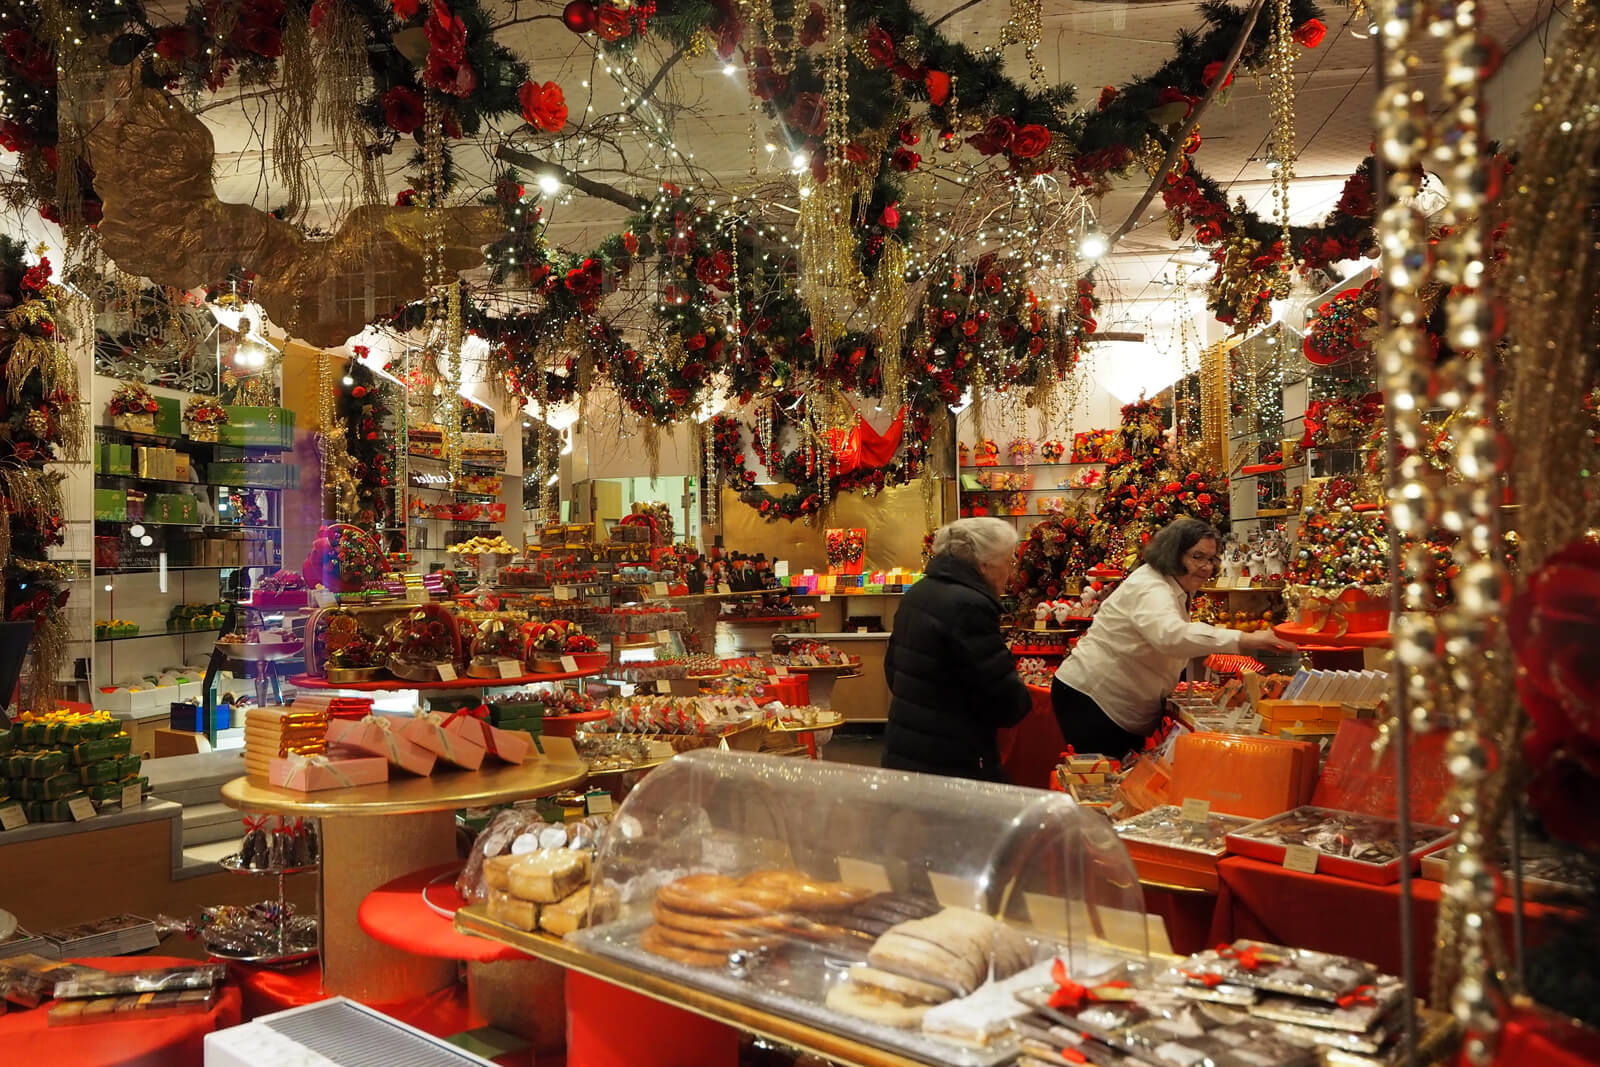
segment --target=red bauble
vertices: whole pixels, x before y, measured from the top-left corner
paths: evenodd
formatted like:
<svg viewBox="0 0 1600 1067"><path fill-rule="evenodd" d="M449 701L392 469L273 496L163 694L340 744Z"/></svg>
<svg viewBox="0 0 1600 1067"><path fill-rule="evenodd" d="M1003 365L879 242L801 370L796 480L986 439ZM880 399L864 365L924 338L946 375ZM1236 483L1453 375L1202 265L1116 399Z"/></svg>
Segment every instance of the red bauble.
<svg viewBox="0 0 1600 1067"><path fill-rule="evenodd" d="M597 9L592 0L572 0L564 7L561 18L565 26L574 33L581 34L591 32L595 29L597 21Z"/></svg>

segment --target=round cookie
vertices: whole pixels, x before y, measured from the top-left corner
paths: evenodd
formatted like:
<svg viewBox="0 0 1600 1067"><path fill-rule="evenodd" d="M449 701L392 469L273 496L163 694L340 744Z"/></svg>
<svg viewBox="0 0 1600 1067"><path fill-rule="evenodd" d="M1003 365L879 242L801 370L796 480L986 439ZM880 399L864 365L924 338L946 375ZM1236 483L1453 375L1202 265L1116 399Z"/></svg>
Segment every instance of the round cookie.
<svg viewBox="0 0 1600 1067"><path fill-rule="evenodd" d="M913 1029L920 1026L923 1018L931 1008L931 1004L908 1005L894 1002L847 981L835 985L828 992L825 1001L828 1007L843 1014L900 1029Z"/></svg>
<svg viewBox="0 0 1600 1067"><path fill-rule="evenodd" d="M776 891L787 894L787 910L808 911L824 911L844 908L875 895L875 891L838 882L824 882L811 879L797 871L772 869L754 872L740 880L741 888Z"/></svg>
<svg viewBox="0 0 1600 1067"><path fill-rule="evenodd" d="M653 903L652 912L657 924L704 936L759 937L786 928L787 920L784 916L775 915L729 918L716 918L677 911L667 907L658 899Z"/></svg>
<svg viewBox="0 0 1600 1067"><path fill-rule="evenodd" d="M687 876L665 886L658 891L657 901L677 911L715 917L735 917L771 914L785 909L789 900L788 892L764 886L745 886L738 880L723 875L701 874Z"/></svg>
<svg viewBox="0 0 1600 1067"><path fill-rule="evenodd" d="M663 937L658 927L652 926L642 932L639 939L639 947L655 955L691 966L710 968L721 968L727 964L726 954L717 954L686 948L675 944Z"/></svg>
<svg viewBox="0 0 1600 1067"><path fill-rule="evenodd" d="M693 950L718 954L724 957L730 952L745 951L774 947L782 941L777 938L748 937L735 935L711 935L688 932L658 923L653 929L657 931L660 939Z"/></svg>

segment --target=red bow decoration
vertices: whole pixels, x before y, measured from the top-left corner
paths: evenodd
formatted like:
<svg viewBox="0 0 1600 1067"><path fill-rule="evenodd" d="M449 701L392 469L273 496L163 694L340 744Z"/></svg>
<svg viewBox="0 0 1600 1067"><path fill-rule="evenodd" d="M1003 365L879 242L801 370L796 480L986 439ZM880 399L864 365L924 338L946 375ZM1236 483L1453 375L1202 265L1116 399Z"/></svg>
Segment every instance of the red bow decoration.
<svg viewBox="0 0 1600 1067"><path fill-rule="evenodd" d="M1051 1008L1075 1011L1081 1010L1086 1004L1101 1002L1104 998L1099 991L1109 989L1127 989L1130 983L1124 981L1114 981L1091 987L1074 982L1067 974L1064 961L1058 958L1053 964L1051 972L1052 979L1057 982L1058 988L1050 997L1049 1004Z"/></svg>
<svg viewBox="0 0 1600 1067"><path fill-rule="evenodd" d="M251 816L247 815L242 818L247 834L258 830L265 830L269 816L265 815Z"/></svg>
<svg viewBox="0 0 1600 1067"><path fill-rule="evenodd" d="M1254 972L1260 969L1263 963L1273 963L1280 962L1279 958L1262 952L1258 947L1251 947L1241 950L1237 950L1228 945L1219 945L1216 951L1222 958L1235 960L1240 968L1247 971Z"/></svg>
<svg viewBox="0 0 1600 1067"><path fill-rule="evenodd" d="M1190 980L1200 982L1208 988L1213 988L1221 984L1224 980L1223 976L1210 971L1201 971L1197 972L1180 969L1179 973Z"/></svg>
<svg viewBox="0 0 1600 1067"><path fill-rule="evenodd" d="M1376 986L1369 984L1359 986L1349 993L1337 999L1337 1003L1340 1008L1348 1008L1358 1005L1376 1006L1377 1002L1373 995L1376 991Z"/></svg>
<svg viewBox="0 0 1600 1067"><path fill-rule="evenodd" d="M454 712L442 723L442 728L447 728L456 720L465 718L479 722L481 739L489 754L498 757L500 756L494 736L494 730L489 723L490 711L486 704L481 703L475 708L470 709L463 707Z"/></svg>

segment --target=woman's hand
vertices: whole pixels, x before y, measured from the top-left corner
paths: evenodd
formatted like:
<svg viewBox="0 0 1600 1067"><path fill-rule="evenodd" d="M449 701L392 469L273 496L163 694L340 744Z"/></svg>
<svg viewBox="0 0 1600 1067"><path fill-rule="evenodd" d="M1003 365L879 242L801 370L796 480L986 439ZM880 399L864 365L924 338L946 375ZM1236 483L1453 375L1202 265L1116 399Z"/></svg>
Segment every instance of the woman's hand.
<svg viewBox="0 0 1600 1067"><path fill-rule="evenodd" d="M1240 647L1241 652L1267 652L1286 653L1294 651L1295 646L1279 638L1270 629L1241 634Z"/></svg>

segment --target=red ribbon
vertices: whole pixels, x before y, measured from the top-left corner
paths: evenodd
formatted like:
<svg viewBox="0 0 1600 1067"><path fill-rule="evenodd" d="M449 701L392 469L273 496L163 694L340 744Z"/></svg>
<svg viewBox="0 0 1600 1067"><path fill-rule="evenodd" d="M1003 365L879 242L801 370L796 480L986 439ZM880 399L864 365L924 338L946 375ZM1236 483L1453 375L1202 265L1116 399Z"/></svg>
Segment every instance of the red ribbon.
<svg viewBox="0 0 1600 1067"><path fill-rule="evenodd" d="M1099 1002L1103 999L1099 993L1100 989L1124 989L1130 987L1127 981L1114 981L1091 987L1080 984L1072 980L1067 974L1064 962L1058 958L1052 966L1051 975L1058 985L1058 989L1051 994L1049 1006L1056 1009L1081 1010L1086 1004Z"/></svg>
<svg viewBox="0 0 1600 1067"><path fill-rule="evenodd" d="M1261 953L1260 948L1252 947L1241 950L1235 950L1231 945L1219 945L1216 950L1219 956L1226 959L1234 959L1243 970L1254 972L1258 970L1264 962L1276 962L1275 958Z"/></svg>
<svg viewBox="0 0 1600 1067"><path fill-rule="evenodd" d="M1185 977L1203 984L1208 988L1213 988L1225 981L1222 976L1213 972L1205 971L1196 972L1180 969L1179 973Z"/></svg>
<svg viewBox="0 0 1600 1067"><path fill-rule="evenodd" d="M1376 992L1376 986L1369 984L1359 986L1351 992L1337 999L1338 1006L1342 1008L1348 1008L1358 1005L1377 1006L1377 1001L1372 994Z"/></svg>
<svg viewBox="0 0 1600 1067"><path fill-rule="evenodd" d="M243 821L247 834L254 831L260 830L264 831L268 820L270 816L265 815L251 816L247 815L243 817Z"/></svg>
<svg viewBox="0 0 1600 1067"><path fill-rule="evenodd" d="M495 740L493 728L488 723L490 712L486 704L481 704L474 709L460 708L451 714L442 724L442 728L447 729L458 719L466 719L479 722L481 729L481 739L489 754L500 757Z"/></svg>

